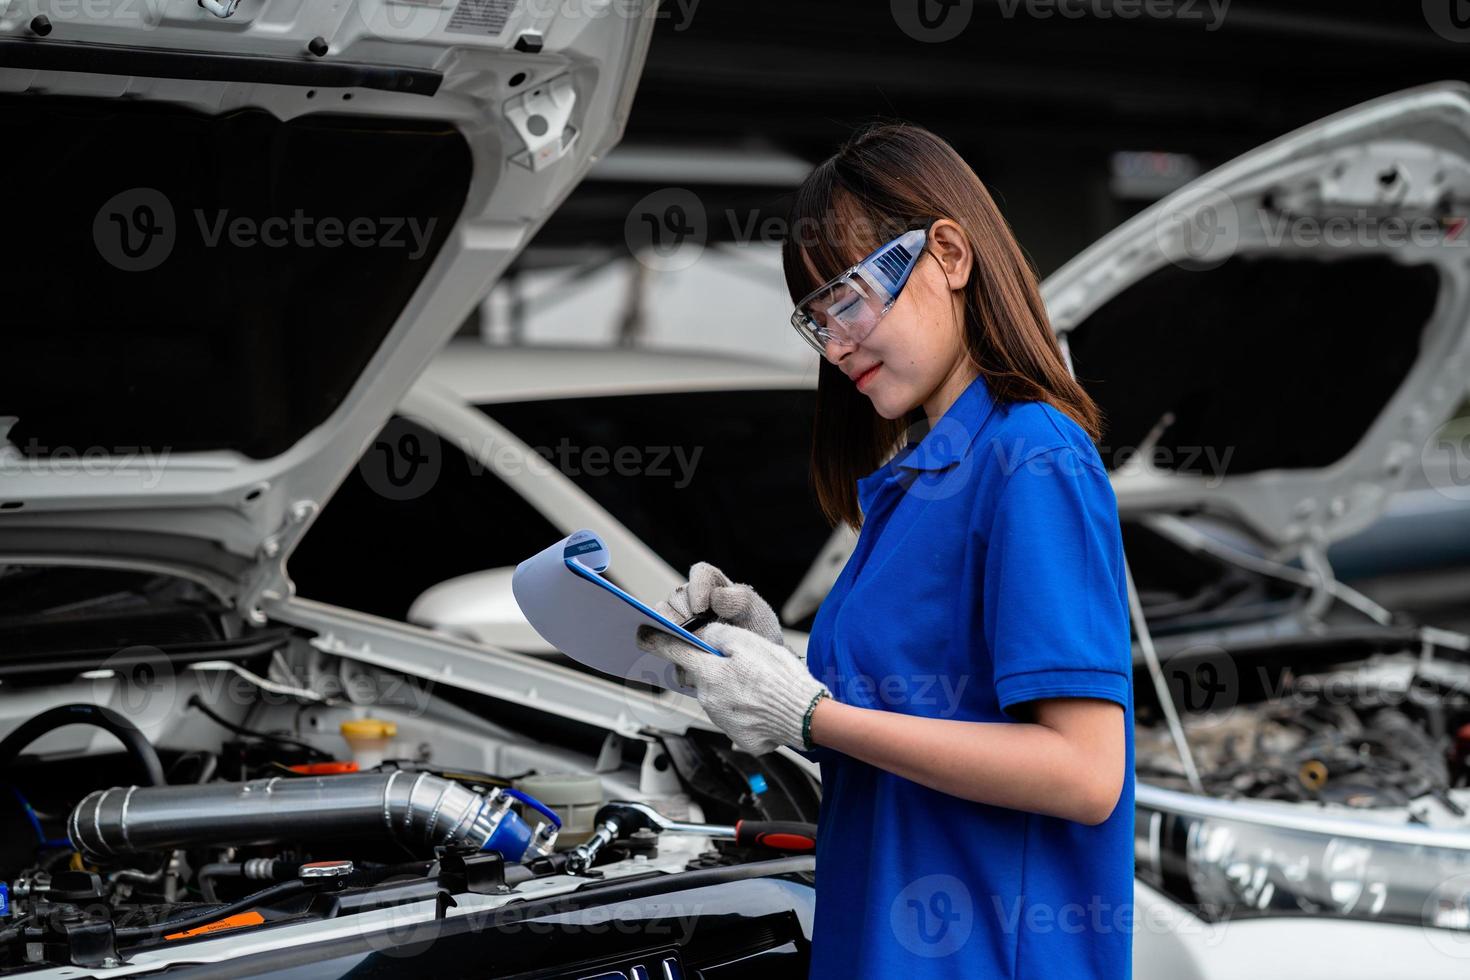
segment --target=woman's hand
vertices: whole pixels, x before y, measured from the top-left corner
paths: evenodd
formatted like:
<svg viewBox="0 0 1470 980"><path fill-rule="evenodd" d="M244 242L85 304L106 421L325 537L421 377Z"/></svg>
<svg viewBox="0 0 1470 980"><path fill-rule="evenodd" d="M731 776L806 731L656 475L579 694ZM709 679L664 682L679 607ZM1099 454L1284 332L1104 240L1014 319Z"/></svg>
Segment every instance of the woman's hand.
<svg viewBox="0 0 1470 980"><path fill-rule="evenodd" d="M712 611L721 621L753 632L778 645L784 645L784 635L777 615L770 605L762 599L750 585L732 582L720 569L706 562L696 562L690 569L688 582L674 589L666 600L655 605L656 611L679 623L705 611Z"/></svg>
<svg viewBox="0 0 1470 980"><path fill-rule="evenodd" d="M789 649L751 631L723 623L711 623L696 634L726 655L715 656L654 627L640 626L637 639L640 649L675 663L685 681L695 688L698 699L709 717L743 751L759 756L781 745L806 748L805 729L819 696L830 696L830 690L809 673L803 661Z"/></svg>

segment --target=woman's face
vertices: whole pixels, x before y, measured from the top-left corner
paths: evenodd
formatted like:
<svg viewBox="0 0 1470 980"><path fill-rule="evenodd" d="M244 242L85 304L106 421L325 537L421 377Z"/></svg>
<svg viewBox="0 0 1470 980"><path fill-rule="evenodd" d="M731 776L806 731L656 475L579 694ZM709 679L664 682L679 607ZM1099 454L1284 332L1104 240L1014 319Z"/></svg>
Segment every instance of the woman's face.
<svg viewBox="0 0 1470 980"><path fill-rule="evenodd" d="M941 218L931 227L924 253L890 311L882 317L869 335L856 345L829 341L824 354L870 399L879 416L890 419L900 418L919 405L927 403L959 375L969 361L963 342L963 289L970 273L971 253L957 223Z"/></svg>

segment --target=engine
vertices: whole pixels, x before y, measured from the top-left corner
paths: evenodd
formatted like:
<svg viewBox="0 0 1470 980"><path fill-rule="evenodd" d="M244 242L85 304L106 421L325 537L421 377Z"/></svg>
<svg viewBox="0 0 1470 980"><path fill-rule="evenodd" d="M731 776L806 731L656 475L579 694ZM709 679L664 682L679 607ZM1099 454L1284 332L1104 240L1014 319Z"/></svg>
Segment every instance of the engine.
<svg viewBox="0 0 1470 980"><path fill-rule="evenodd" d="M46 839L38 813L18 787L10 788L41 838L32 855L40 858L0 886L9 916L0 932L0 963L10 967L38 961L109 965L121 945L167 940L305 914L324 897L399 877L437 888L447 867L505 882L508 869L529 878L532 863L546 861L542 873L555 869L554 849L562 822L559 813L500 778L484 774L436 772L401 761L384 762L363 771L353 761L291 761L309 753L306 743L226 744L241 780L224 779L214 753L205 753L192 782L168 783L161 755L124 715L97 704L77 703L50 708L23 724L0 743L0 766L8 766L29 743L62 726L91 725L118 737L146 784L107 787L90 792L69 811L62 839ZM17 860L27 845L13 840L5 850Z"/></svg>
<svg viewBox="0 0 1470 980"><path fill-rule="evenodd" d="M1470 667L1449 659L1423 659L1418 652L1406 650L1335 662L1318 657L1321 669L1303 672L1290 666L1242 657L1231 661L1230 690L1246 696L1222 710L1187 712L1180 719L1205 792L1221 798L1254 798L1365 809L1406 808L1416 801L1435 800L1453 817L1464 817L1464 807L1454 799L1455 791L1470 783ZM1139 707L1136 746L1139 777L1168 788L1188 789L1184 768L1158 710ZM1203 670L1221 685L1218 657L1195 664L1176 665L1175 677ZM1207 680L1192 676L1196 691L1210 685Z"/></svg>

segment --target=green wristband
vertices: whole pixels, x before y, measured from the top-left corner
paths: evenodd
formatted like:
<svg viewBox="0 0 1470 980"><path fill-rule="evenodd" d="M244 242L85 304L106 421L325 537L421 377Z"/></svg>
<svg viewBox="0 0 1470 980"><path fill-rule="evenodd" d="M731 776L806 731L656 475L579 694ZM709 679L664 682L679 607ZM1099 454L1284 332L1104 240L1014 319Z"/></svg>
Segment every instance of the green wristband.
<svg viewBox="0 0 1470 980"><path fill-rule="evenodd" d="M802 724L802 741L804 750L810 750L814 747L811 741L811 722L813 714L818 703L821 699L831 696L827 690L821 690L813 697L804 714Z"/></svg>

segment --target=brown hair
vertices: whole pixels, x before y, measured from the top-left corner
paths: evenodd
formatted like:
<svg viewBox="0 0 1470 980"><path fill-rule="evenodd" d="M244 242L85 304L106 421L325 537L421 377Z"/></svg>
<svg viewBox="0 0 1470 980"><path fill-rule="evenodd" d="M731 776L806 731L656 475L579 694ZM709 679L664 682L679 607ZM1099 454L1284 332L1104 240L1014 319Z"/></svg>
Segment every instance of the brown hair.
<svg viewBox="0 0 1470 980"><path fill-rule="evenodd" d="M979 177L947 141L925 128L901 122L872 123L849 138L836 153L813 170L794 193L783 250L783 269L793 303L891 238L940 216L951 219L963 229L974 257L974 266L964 291L964 343L970 358L998 403L1043 401L1072 417L1095 442L1101 434L1101 411L1069 372L1040 297L1036 273ZM809 474L821 509L831 526L843 522L856 529L862 522L855 482L883 464L906 431L926 418L921 407L900 419L883 419L837 366L821 357Z"/></svg>

